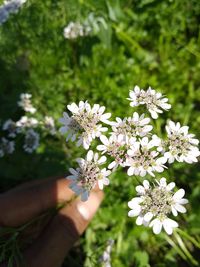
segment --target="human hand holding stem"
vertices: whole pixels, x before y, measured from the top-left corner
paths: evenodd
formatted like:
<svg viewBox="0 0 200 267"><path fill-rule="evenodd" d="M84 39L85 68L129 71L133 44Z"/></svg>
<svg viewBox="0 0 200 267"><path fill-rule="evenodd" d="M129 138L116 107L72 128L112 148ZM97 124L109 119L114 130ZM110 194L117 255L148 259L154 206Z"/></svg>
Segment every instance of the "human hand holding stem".
<svg viewBox="0 0 200 267"><path fill-rule="evenodd" d="M45 228L40 229L35 240L24 250L23 255L25 263L25 266L34 267L57 267L61 266L68 251L78 239L80 235L84 232L89 223L96 212L103 198L103 192L96 187L91 193L88 201L82 202L79 198L75 198L73 192L68 187L69 181L64 178L52 178L39 181L30 182L20 186L0 195L0 227L18 227L24 224L54 207L59 206L61 207L48 223ZM0 265L0 267L7 266L6 262Z"/></svg>

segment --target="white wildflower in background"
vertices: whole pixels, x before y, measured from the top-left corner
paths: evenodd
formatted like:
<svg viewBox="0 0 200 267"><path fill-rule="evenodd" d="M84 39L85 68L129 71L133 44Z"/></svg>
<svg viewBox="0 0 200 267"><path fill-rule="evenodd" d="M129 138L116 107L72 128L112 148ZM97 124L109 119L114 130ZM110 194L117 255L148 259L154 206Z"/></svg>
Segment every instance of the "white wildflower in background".
<svg viewBox="0 0 200 267"><path fill-rule="evenodd" d="M22 116L19 121L16 122L16 126L18 127L19 131L25 128L32 128L37 126L38 124L39 123L37 119L28 117L26 116Z"/></svg>
<svg viewBox="0 0 200 267"><path fill-rule="evenodd" d="M113 161L108 165L108 168L111 169L115 170L119 165L123 167L124 167L124 165L128 156L127 151L130 147L129 143L135 141L134 137L130 140L125 139L123 135L113 135L108 139L106 136L102 135L101 137L100 135L100 139L102 143L102 144L97 146L97 150L102 151L102 154L106 154L112 157Z"/></svg>
<svg viewBox="0 0 200 267"><path fill-rule="evenodd" d="M24 149L27 153L31 153L37 149L39 145L39 134L32 129L28 129L25 135L25 139L23 147Z"/></svg>
<svg viewBox="0 0 200 267"><path fill-rule="evenodd" d="M32 105L31 101L32 95L27 93L22 93L20 96L20 101L18 101L18 106L20 106L23 110L27 112L34 113L36 112L36 110Z"/></svg>
<svg viewBox="0 0 200 267"><path fill-rule="evenodd" d="M17 13L19 9L27 0L5 0L3 4L0 7L0 25L7 21L7 18L8 20L10 14L13 13Z"/></svg>
<svg viewBox="0 0 200 267"><path fill-rule="evenodd" d="M5 121L2 127L3 130L8 132L8 137L12 137L12 138L16 137L17 132L17 128L16 124L13 120L9 119L6 121Z"/></svg>
<svg viewBox="0 0 200 267"><path fill-rule="evenodd" d="M171 213L175 216L177 216L178 212L184 213L187 211L183 205L187 204L188 200L183 197L185 193L184 189L179 189L176 193L172 192L175 185L174 181L168 184L167 185L166 178L162 177L160 181L156 181L157 185L155 184L152 188L147 180L143 180L143 186L140 185L135 188L139 196L134 198L130 201L128 203L129 208L131 209L128 214L129 217L133 217L137 216L136 225L142 225L153 227L153 231L155 234L159 234L163 227L167 234L171 235L174 228L178 227L178 223L168 217Z"/></svg>
<svg viewBox="0 0 200 267"><path fill-rule="evenodd" d="M113 239L109 239L107 242L107 244L106 248L103 253L104 254L100 257L99 261L102 265L102 267L111 267L111 255L112 249L114 242L114 240Z"/></svg>
<svg viewBox="0 0 200 267"><path fill-rule="evenodd" d="M78 106L74 103L66 107L71 111L72 115L71 117L64 111L63 116L59 121L64 125L60 128L60 132L63 134L67 133L67 137L66 141L70 140L75 141L78 135L77 147L83 144L84 149L88 149L93 139L101 136L102 132L107 131L107 128L103 127L98 123L103 122L109 124L108 118L109 119L111 115L110 113L103 114L105 110L105 107L100 105L96 104L92 107L86 102L80 101Z"/></svg>
<svg viewBox="0 0 200 267"><path fill-rule="evenodd" d="M15 149L15 145L14 141L11 141L3 137L2 139L1 137L0 146L0 157L2 157L7 154L11 154L13 153Z"/></svg>
<svg viewBox="0 0 200 267"><path fill-rule="evenodd" d="M72 175L68 175L67 179L71 180L70 186L69 186L77 195L81 195L81 199L82 201L86 201L88 199L90 191L94 188L97 183L99 187L102 190L104 186L109 184L109 179L107 178L110 174L110 171L105 168L101 169L100 170L100 165L101 165L106 162L106 158L107 157L103 156L99 158L98 153L94 153L94 152L90 150L87 154L86 159L77 159L78 165L79 163L79 168L75 169L71 168L69 170Z"/></svg>
<svg viewBox="0 0 200 267"><path fill-rule="evenodd" d="M86 36L90 33L91 29L89 26L80 24L79 22L71 22L64 28L64 32L63 33L65 38L68 39L75 39L79 37L79 36L81 37Z"/></svg>
<svg viewBox="0 0 200 267"><path fill-rule="evenodd" d="M131 137L143 137L147 135L153 128L153 126L151 125L149 125L150 120L149 118L145 118L145 116L143 113L140 117L139 114L136 112L134 112L132 117L124 118L122 121L122 119L118 117L116 118L116 122L112 122L112 128L113 132L110 134L115 135L123 135L126 139L128 136L129 140Z"/></svg>
<svg viewBox="0 0 200 267"><path fill-rule="evenodd" d="M157 92L153 89L150 86L146 91L142 89L135 85L134 90L130 91L128 100L130 100L130 106L134 107L137 106L142 105L146 105L146 106L150 113L153 119L157 119L158 117L158 113L163 113L163 110L169 110L171 107L171 105L167 103L168 101L168 99L167 98L163 98L163 96L161 93Z"/></svg>
<svg viewBox="0 0 200 267"><path fill-rule="evenodd" d="M157 139L153 137L150 141L147 137L143 137L140 141L135 142L127 152L129 156L126 161L126 166L128 166L129 167L127 173L129 176L134 175L138 175L143 177L147 174L150 174L151 176L155 176L153 172L163 172L166 167L164 164L166 162L165 158L161 157L159 153L156 148L158 144Z"/></svg>
<svg viewBox="0 0 200 267"><path fill-rule="evenodd" d="M49 116L45 116L43 124L46 130L47 130L51 133L50 134L54 135L56 134L55 123L54 119L53 118Z"/></svg>
<svg viewBox="0 0 200 267"><path fill-rule="evenodd" d="M181 126L179 122L177 123L172 122L174 121L169 121L168 126L167 124L166 128L168 139L166 143L166 153L165 151L164 156L168 161L169 163L173 163L175 159L176 160L180 162L185 162L192 164L190 163L197 162L197 158L200 154L200 152L197 146L200 142L198 140L194 138L195 136L194 134L190 134L188 133L189 127L187 126Z"/></svg>

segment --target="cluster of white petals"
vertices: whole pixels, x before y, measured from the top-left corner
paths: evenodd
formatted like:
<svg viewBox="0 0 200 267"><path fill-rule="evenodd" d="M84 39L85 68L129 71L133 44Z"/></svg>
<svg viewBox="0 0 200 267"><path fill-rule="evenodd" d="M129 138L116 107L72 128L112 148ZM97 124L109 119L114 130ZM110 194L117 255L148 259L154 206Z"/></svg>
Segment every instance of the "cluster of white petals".
<svg viewBox="0 0 200 267"><path fill-rule="evenodd" d="M39 121L35 118L24 116L22 116L16 123L17 128L18 126L19 131L21 131L25 128L33 128L37 126L39 122L37 122Z"/></svg>
<svg viewBox="0 0 200 267"><path fill-rule="evenodd" d="M36 108L33 107L31 101L32 95L28 93L22 93L20 96L20 100L18 102L18 106L22 108L24 111L32 113L32 114L36 112Z"/></svg>
<svg viewBox="0 0 200 267"><path fill-rule="evenodd" d="M103 155L105 153L111 157L113 161L108 165L108 168L111 169L115 170L119 165L123 167L125 166L126 160L128 156L127 152L130 147L130 144L134 144L133 143L135 140L135 138L127 139L129 138L124 138L124 136L120 134L118 135L111 135L109 139L106 136L102 135L100 137L102 144L97 146L97 150L101 151Z"/></svg>
<svg viewBox="0 0 200 267"><path fill-rule="evenodd" d="M105 168L101 169L100 170L100 165L104 164L106 160L106 159L105 155L99 158L98 153L95 153L91 150L89 150L87 154L86 159L82 159L82 158L77 159L79 166L76 170L72 168L69 169L71 175L67 176L67 179L71 180L70 186L69 187L74 191L76 195L80 195L82 201L86 201L88 199L90 191L96 186L94 185L98 185L101 190L103 189L104 185L108 185L109 183L109 179L107 178L110 174L111 172Z"/></svg>
<svg viewBox="0 0 200 267"><path fill-rule="evenodd" d="M3 137L2 139L1 137L0 144L0 157L2 157L7 154L11 154L13 153L15 149L15 145L14 141L11 141Z"/></svg>
<svg viewBox="0 0 200 267"><path fill-rule="evenodd" d="M134 175L138 175L143 177L147 174L151 174L150 175L155 177L154 172L159 172L159 173L163 172L166 167L164 164L166 162L165 158L161 157L159 153L156 148L159 143L158 139L155 135L150 141L148 137L144 137L140 140L136 142L133 143L127 153L128 153L129 156L126 161L126 166L128 166L129 167L127 173L129 176Z"/></svg>
<svg viewBox="0 0 200 267"><path fill-rule="evenodd" d="M153 128L153 126L148 124L151 122L150 121L150 118L145 118L145 116L143 113L141 116L136 112L134 112L132 116L133 117L130 117L122 119L118 117L116 118L116 122L112 122L112 135L123 135L125 139L127 138L129 139L133 137L143 137L147 135Z"/></svg>
<svg viewBox="0 0 200 267"><path fill-rule="evenodd" d="M17 13L19 9L27 0L5 0L3 4L0 7L0 25L7 21L7 18L8 20L10 14L15 13Z"/></svg>
<svg viewBox="0 0 200 267"><path fill-rule="evenodd" d="M39 144L40 136L39 131L43 130L42 131L45 135L48 134L55 135L56 133L55 121L54 121L53 117L48 116L44 116L45 119L39 120L31 114L36 112L36 109L32 105L31 101L32 95L28 93L20 93L20 99L17 103L19 107L20 107L25 111L25 115L18 120L14 122L12 119L8 119L4 122L2 126L3 134L6 138L3 137L1 142L0 149L0 157L3 157L4 155L13 153L15 144L13 139L18 138L18 135L24 135L24 142L23 147L24 151L28 153L32 153L38 148Z"/></svg>
<svg viewBox="0 0 200 267"><path fill-rule="evenodd" d="M134 198L130 201L128 203L129 208L131 209L128 214L129 217L137 217L136 224L139 225L143 225L153 227L153 231L155 234L159 234L163 227L167 234L171 235L174 228L178 227L178 223L175 221L169 218L169 216L171 213L175 216L177 216L178 212L183 213L187 212L184 205L188 203L188 200L184 198L185 192L183 189L179 189L178 191L174 193L173 190L175 186L174 182L167 184L166 179L164 177L159 180L161 181L156 181L157 184L151 187L148 181L146 180L143 181L143 186L141 185L137 186L136 189L138 196Z"/></svg>
<svg viewBox="0 0 200 267"><path fill-rule="evenodd" d="M114 242L114 240L113 239L109 239L107 242L107 244L106 248L103 253L99 260L99 261L103 266L104 267L111 267L111 255L112 249Z"/></svg>
<svg viewBox="0 0 200 267"><path fill-rule="evenodd" d="M189 127L187 126L181 126L179 122L175 123L173 121L169 121L168 125L166 127L167 135L168 139L166 142L165 148L166 152L165 151L164 156L168 161L169 163L173 163L175 159L179 162L184 162L184 161L190 164L198 161L197 158L200 154L200 152L198 148L199 140L194 138L195 136L194 134L190 134L188 133Z"/></svg>
<svg viewBox="0 0 200 267"><path fill-rule="evenodd" d="M33 153L33 151L34 151L38 148L39 144L39 134L32 129L28 129L25 135L25 141L23 146L24 150L28 153Z"/></svg>
<svg viewBox="0 0 200 267"><path fill-rule="evenodd" d="M86 36L91 32L91 28L89 26L83 25L78 22L70 22L64 29L63 34L66 39L77 39L75 38Z"/></svg>
<svg viewBox="0 0 200 267"><path fill-rule="evenodd" d="M163 99L163 95L159 92L156 92L155 90L150 87L145 91L146 90L140 89L137 85L136 87L135 85L134 90L130 91L128 100L130 100L130 106L135 107L141 105L146 105L146 106L150 113L153 119L157 119L159 113L163 113L163 110L167 111L168 110L172 107L171 106L168 102L168 99L164 97Z"/></svg>
<svg viewBox="0 0 200 267"><path fill-rule="evenodd" d="M55 123L55 122L53 118L54 117L46 116L45 115L43 125L45 128L46 129L50 132L50 134L54 135L56 134Z"/></svg>
<svg viewBox="0 0 200 267"><path fill-rule="evenodd" d="M66 107L70 110L72 114L71 118L66 111L63 113L63 117L59 121L64 125L60 128L60 132L63 134L67 133L67 137L66 141L70 140L75 141L78 135L77 146L83 145L84 149L89 149L91 143L93 139L101 136L102 132L107 131L107 128L102 126L101 122L109 124L108 120L112 114L108 113L103 114L106 108L95 103L93 107L89 106L91 105L87 102L80 101L78 106L74 103Z"/></svg>

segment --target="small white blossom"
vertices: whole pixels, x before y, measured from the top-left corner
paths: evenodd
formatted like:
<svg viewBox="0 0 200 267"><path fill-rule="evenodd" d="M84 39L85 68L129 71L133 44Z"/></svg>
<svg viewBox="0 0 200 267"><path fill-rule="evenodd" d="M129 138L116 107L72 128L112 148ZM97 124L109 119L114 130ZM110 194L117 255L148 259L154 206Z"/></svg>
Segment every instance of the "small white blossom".
<svg viewBox="0 0 200 267"><path fill-rule="evenodd" d="M50 134L54 135L56 132L54 119L53 118L49 116L45 116L43 124L46 130L47 130L51 133Z"/></svg>
<svg viewBox="0 0 200 267"><path fill-rule="evenodd" d="M9 119L6 121L5 121L2 127L2 128L4 131L8 131L8 136L14 138L16 136L17 132L17 128L16 124L13 120Z"/></svg>
<svg viewBox="0 0 200 267"><path fill-rule="evenodd" d="M17 13L19 9L27 0L5 0L3 4L0 7L0 25L7 21L8 18L11 13Z"/></svg>
<svg viewBox="0 0 200 267"><path fill-rule="evenodd" d="M169 163L173 163L175 159L176 160L180 162L185 162L192 164L190 163L197 162L197 158L200 154L200 152L197 146L200 142L198 140L194 138L195 136L194 134L190 134L188 133L189 127L187 126L181 126L179 122L177 123L172 122L174 121L169 121L168 126L167 124L166 128L168 139L166 143L166 153L165 151L164 156L168 161Z"/></svg>
<svg viewBox="0 0 200 267"><path fill-rule="evenodd" d="M103 267L111 267L111 253L114 242L114 240L113 239L109 239L107 242L107 246L99 260L102 265L103 263Z"/></svg>
<svg viewBox="0 0 200 267"><path fill-rule="evenodd" d="M0 146L0 157L2 157L7 154L11 154L13 153L15 149L15 145L14 141L10 141L7 139L3 137L2 139L1 137Z"/></svg>
<svg viewBox="0 0 200 267"><path fill-rule="evenodd" d="M89 26L83 25L78 22L71 22L64 28L64 32L63 33L65 38L68 39L75 39L79 37L79 36L82 37L88 35L90 33L91 29Z"/></svg>
<svg viewBox="0 0 200 267"><path fill-rule="evenodd" d="M36 112L36 110L32 105L31 101L32 95L27 93L22 93L20 96L20 101L18 101L18 106L20 106L23 110L27 112L34 113Z"/></svg>
<svg viewBox="0 0 200 267"><path fill-rule="evenodd" d="M32 129L28 129L25 136L25 141L23 146L24 150L28 153L31 153L37 149L39 145L39 134Z"/></svg>
<svg viewBox="0 0 200 267"><path fill-rule="evenodd" d="M22 116L19 121L16 122L16 126L18 127L19 131L25 128L30 128L34 127L33 128L37 126L39 122L38 121L38 120L34 118L30 118L26 116Z"/></svg>
<svg viewBox="0 0 200 267"><path fill-rule="evenodd" d="M153 126L151 125L149 125L150 119L145 117L143 113L140 117L139 114L136 112L134 112L132 117L124 118L122 121L122 119L117 117L116 120L116 122L112 122L112 128L113 132L112 135L122 135L126 138L130 139L132 137L143 137L147 135L153 128Z"/></svg>
<svg viewBox="0 0 200 267"><path fill-rule="evenodd" d="M167 103L168 101L168 99L167 98L163 98L163 96L161 93L157 92L153 89L150 86L146 91L142 89L135 85L134 90L130 91L128 100L130 100L131 101L130 106L134 107L137 106L142 105L146 105L146 106L150 113L153 119L157 119L158 117L158 113L163 113L163 110L169 110L171 107L171 105Z"/></svg>
<svg viewBox="0 0 200 267"><path fill-rule="evenodd" d="M177 217L178 212L184 213L187 211L183 205L187 204L188 200L183 198L185 192L183 189L179 189L175 194L172 191L176 184L172 182L167 185L166 178L162 177L160 181L156 181L157 185L155 184L152 188L147 180L143 180L143 186L140 185L135 188L139 196L134 198L128 202L128 205L131 209L128 214L129 217L133 217L137 216L136 225L142 225L142 224L146 226L153 227L153 231L155 234L159 234L163 227L167 234L171 235L174 228L178 227L178 223L168 217L171 213Z"/></svg>
<svg viewBox="0 0 200 267"><path fill-rule="evenodd" d="M93 153L93 151L89 150L87 154L86 159L77 159L78 165L79 163L79 168L75 169L71 168L69 170L72 175L68 175L67 179L71 180L71 183L69 187L77 194L75 195L81 195L81 199L82 201L86 201L88 199L90 191L94 188L97 183L99 187L102 190L104 186L109 184L109 179L107 178L110 174L111 172L105 168L101 169L100 168L99 166L106 162L106 158L105 155L99 158L98 153Z"/></svg>
<svg viewBox="0 0 200 267"><path fill-rule="evenodd" d="M126 160L128 156L127 151L130 147L130 143L132 143L136 140L133 138L129 140L125 140L123 135L119 134L121 135L111 135L109 139L105 136L104 135L100 136L100 141L101 139L102 145L97 145L97 150L102 151L102 155L103 154L105 153L113 158L113 161L109 164L108 168L111 169L115 170L119 165L123 167L124 167Z"/></svg>
<svg viewBox="0 0 200 267"><path fill-rule="evenodd" d="M152 176L155 176L153 172L163 172L166 167L164 164L166 162L165 158L161 157L159 157L159 153L156 149L157 143L157 139L153 138L149 141L148 137L143 137L139 142L135 142L128 151L129 158L127 158L126 162L126 166L128 166L129 167L127 173L129 176L134 175L139 175L143 177L148 173Z"/></svg>
<svg viewBox="0 0 200 267"><path fill-rule="evenodd" d="M80 101L78 106L74 103L66 107L71 111L72 115L71 117L64 111L63 116L59 121L64 125L59 129L62 134L68 133L66 141L70 139L73 141L78 137L77 146L79 146L82 144L85 149L89 149L89 147L93 139L101 136L102 132L107 131L107 128L103 127L99 122L109 123L108 120L112 114L108 113L104 114L105 108L106 107L96 104L92 107L86 102Z"/></svg>

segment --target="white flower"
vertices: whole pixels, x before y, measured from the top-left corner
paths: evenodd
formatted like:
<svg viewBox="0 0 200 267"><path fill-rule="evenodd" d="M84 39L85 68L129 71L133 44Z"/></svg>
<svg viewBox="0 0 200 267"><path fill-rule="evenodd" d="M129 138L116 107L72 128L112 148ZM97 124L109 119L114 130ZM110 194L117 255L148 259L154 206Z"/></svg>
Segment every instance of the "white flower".
<svg viewBox="0 0 200 267"><path fill-rule="evenodd" d="M31 153L36 150L39 145L39 134L32 129L28 129L25 136L25 142L23 146L24 150L28 153Z"/></svg>
<svg viewBox="0 0 200 267"><path fill-rule="evenodd" d="M104 186L109 184L109 179L107 178L110 174L111 172L110 171L105 169L106 168L100 169L100 167L99 166L106 162L106 158L105 155L99 158L98 153L94 153L93 151L89 150L87 154L86 159L77 159L78 165L79 163L79 168L75 169L71 168L69 170L72 175L70 175L66 178L72 181L69 187L77 194L75 195L81 195L81 199L82 201L86 201L88 199L90 191L94 188L97 183L99 187L102 190Z"/></svg>
<svg viewBox="0 0 200 267"><path fill-rule="evenodd" d="M148 173L152 176L155 176L153 172L163 172L166 167L164 164L166 162L165 158L161 157L157 157L159 156L159 152L154 148L158 145L157 140L158 139L153 138L149 141L148 137L143 137L139 142L135 142L127 152L129 156L126 161L126 166L128 166L129 167L127 173L129 176L134 175L139 175L143 177Z"/></svg>
<svg viewBox="0 0 200 267"><path fill-rule="evenodd" d="M162 177L159 182L156 180L157 186L155 183L152 188L147 180L143 181L143 185L136 186L136 190L139 196L134 198L128 202L128 205L131 209L128 214L129 217L133 217L137 216L136 225L142 225L153 227L153 231L155 234L159 234L163 227L167 234L172 234L174 228L178 227L178 223L168 217L170 213L177 216L178 212L184 213L187 211L183 205L188 203L188 200L183 198L185 191L182 189L180 189L175 193L172 192L175 185L174 181L168 184L167 185L166 178Z"/></svg>
<svg viewBox="0 0 200 267"><path fill-rule="evenodd" d="M0 25L4 23L8 18L11 13L17 13L19 8L28 0L6 0L0 7Z"/></svg>
<svg viewBox="0 0 200 267"><path fill-rule="evenodd" d="M112 157L114 160L109 164L108 168L111 169L115 170L118 166L119 165L123 167L124 167L125 162L128 155L127 154L127 149L131 147L129 146L125 140L123 135L117 135L119 136L113 135L108 139L106 136L102 135L101 137L100 135L100 139L103 144L97 146L97 150L102 151L103 155L105 153ZM133 143L133 138L131 140Z"/></svg>
<svg viewBox="0 0 200 267"><path fill-rule="evenodd" d="M122 121L122 119L117 117L116 120L116 122L112 122L112 128L113 132L112 135L122 135L126 138L137 137L137 136L142 137L146 136L153 128L153 126L148 124L150 121L150 119L145 117L143 113L140 117L139 114L136 112L134 112L132 117L124 118Z"/></svg>
<svg viewBox="0 0 200 267"><path fill-rule="evenodd" d="M56 133L55 124L53 117L47 116L45 116L43 124L44 124L45 129L47 129L50 133L50 134L54 135Z"/></svg>
<svg viewBox="0 0 200 267"><path fill-rule="evenodd" d="M113 239L109 239L107 242L107 245L105 250L104 251L102 256L100 257L99 261L102 265L103 263L103 267L111 267L111 253L114 242L114 240Z"/></svg>
<svg viewBox="0 0 200 267"><path fill-rule="evenodd" d="M19 129L19 131L25 128L36 127L38 124L38 120L34 118L30 118L26 116L22 116L19 121L16 122L16 125Z"/></svg>
<svg viewBox="0 0 200 267"><path fill-rule="evenodd" d="M78 22L71 22L64 28L64 32L63 33L65 38L68 39L75 39L79 37L80 36L82 37L88 35L90 33L91 29L89 26L82 25Z"/></svg>
<svg viewBox="0 0 200 267"><path fill-rule="evenodd" d="M59 121L64 125L59 129L62 134L68 133L66 141L70 139L74 142L78 134L77 146L80 146L82 144L85 149L89 149L89 147L93 139L101 136L102 132L107 131L107 128L103 127L99 122L109 123L108 119L110 118L111 114L109 113L103 114L105 110L105 107L100 105L96 104L92 108L88 102L79 101L79 106L74 103L66 107L70 110L72 114L71 118L66 112L63 113L63 117Z"/></svg>
<svg viewBox="0 0 200 267"><path fill-rule="evenodd" d="M8 135L9 137L13 137L13 138L15 137L17 132L17 128L16 124L13 120L9 119L6 121L5 121L2 127L3 130L8 131Z"/></svg>
<svg viewBox="0 0 200 267"><path fill-rule="evenodd" d="M3 137L2 139L1 137L0 148L0 157L2 157L7 154L11 154L13 153L15 149L15 145L14 141L10 141L7 139Z"/></svg>
<svg viewBox="0 0 200 267"><path fill-rule="evenodd" d="M32 95L27 93L22 93L20 96L20 101L18 101L18 106L20 106L23 110L27 112L34 113L36 112L36 109L32 106L31 101Z"/></svg>
<svg viewBox="0 0 200 267"><path fill-rule="evenodd" d="M161 93L157 92L153 89L150 86L146 92L145 90L138 88L140 87L136 86L135 85L134 90L130 91L128 100L130 100L131 101L130 106L134 107L140 105L146 105L146 106L150 113L153 119L157 119L158 117L158 113L163 113L163 110L169 110L171 107L171 105L167 103L168 101L168 99L167 98L163 98L163 96Z"/></svg>
<svg viewBox="0 0 200 267"><path fill-rule="evenodd" d="M180 162L185 162L192 164L190 163L197 162L197 158L200 154L200 152L197 146L199 143L198 139L193 138L196 136L193 134L189 134L188 131L189 127L187 126L181 126L179 122L177 123L172 122L174 121L169 121L168 126L167 124L166 128L168 139L166 143L166 150L168 150L164 153L164 157L168 160L169 163L173 163L175 159L176 160Z"/></svg>

